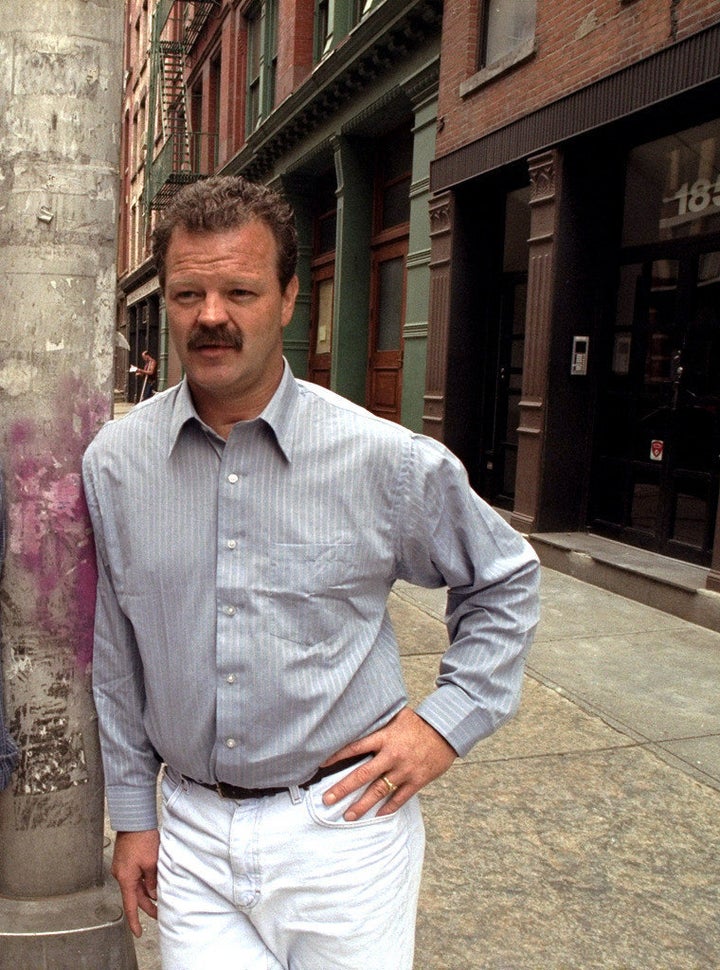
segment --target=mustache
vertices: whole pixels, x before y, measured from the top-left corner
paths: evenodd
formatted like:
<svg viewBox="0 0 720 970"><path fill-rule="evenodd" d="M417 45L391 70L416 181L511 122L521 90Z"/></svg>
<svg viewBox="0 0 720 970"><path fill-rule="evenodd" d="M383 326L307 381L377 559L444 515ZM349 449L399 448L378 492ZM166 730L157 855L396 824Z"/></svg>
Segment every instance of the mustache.
<svg viewBox="0 0 720 970"><path fill-rule="evenodd" d="M188 350L195 350L205 347L227 347L238 350L243 348L243 339L241 334L224 324L211 327L203 324L198 324L189 334L186 345Z"/></svg>

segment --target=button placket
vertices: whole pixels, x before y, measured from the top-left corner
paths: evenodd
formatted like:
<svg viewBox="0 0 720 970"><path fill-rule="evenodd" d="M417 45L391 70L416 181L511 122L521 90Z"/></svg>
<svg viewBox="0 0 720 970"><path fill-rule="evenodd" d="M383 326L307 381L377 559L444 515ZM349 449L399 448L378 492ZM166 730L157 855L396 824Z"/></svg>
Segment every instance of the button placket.
<svg viewBox="0 0 720 970"><path fill-rule="evenodd" d="M237 711L237 689L240 679L235 653L243 628L242 615L244 607L244 572L246 565L244 558L238 558L237 551L241 546L239 523L242 519L241 506L245 499L244 488L246 477L242 469L243 457L235 448L226 445L218 488L217 551L216 577L218 604L218 619L216 668L218 676L217 715L218 742L225 755L218 754L218 764L227 772L233 771L241 747L244 727Z"/></svg>

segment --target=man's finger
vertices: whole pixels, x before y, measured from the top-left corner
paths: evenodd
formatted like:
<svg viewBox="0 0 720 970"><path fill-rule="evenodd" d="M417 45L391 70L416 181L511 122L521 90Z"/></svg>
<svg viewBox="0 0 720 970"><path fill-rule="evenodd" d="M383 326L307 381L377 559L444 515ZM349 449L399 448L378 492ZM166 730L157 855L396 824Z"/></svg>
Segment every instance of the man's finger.
<svg viewBox="0 0 720 970"><path fill-rule="evenodd" d="M120 888L123 902L123 907L128 924L131 931L136 938L140 938L142 934L142 928L139 920L138 911L138 901L134 890Z"/></svg>
<svg viewBox="0 0 720 970"><path fill-rule="evenodd" d="M157 918L157 908L153 898L156 894L157 870L157 856L159 841L159 834L157 829L137 832L117 832L111 872L119 884L123 901L123 906L129 926L134 935L139 938L142 933L138 912L138 907L152 918Z"/></svg>
<svg viewBox="0 0 720 970"><path fill-rule="evenodd" d="M355 821L363 816L374 807L380 803L380 807L376 814L379 817L392 814L414 795L418 789L405 785L399 787L392 794L381 778L368 788L361 798L347 809L343 816L346 821Z"/></svg>
<svg viewBox="0 0 720 970"><path fill-rule="evenodd" d="M138 904L140 909L153 919L157 919L157 905L154 899L145 893L139 897Z"/></svg>

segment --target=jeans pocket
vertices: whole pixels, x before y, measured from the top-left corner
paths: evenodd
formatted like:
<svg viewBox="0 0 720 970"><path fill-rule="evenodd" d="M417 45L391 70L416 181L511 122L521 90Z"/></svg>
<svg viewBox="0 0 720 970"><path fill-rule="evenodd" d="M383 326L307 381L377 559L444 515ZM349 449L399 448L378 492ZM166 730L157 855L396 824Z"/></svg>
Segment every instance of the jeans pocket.
<svg viewBox="0 0 720 970"><path fill-rule="evenodd" d="M162 809L164 813L170 811L185 790L184 782L180 776L170 775L166 769L161 784L161 795Z"/></svg>
<svg viewBox="0 0 720 970"><path fill-rule="evenodd" d="M377 813L385 803L385 800L379 802L360 818L354 821L346 821L343 816L350 806L360 799L369 786L358 789L332 805L326 805L323 801L323 795L338 779L333 777L328 785L328 779L315 785L306 792L305 803L309 814L313 821L320 826L332 828L340 828L393 825L397 812L377 818Z"/></svg>

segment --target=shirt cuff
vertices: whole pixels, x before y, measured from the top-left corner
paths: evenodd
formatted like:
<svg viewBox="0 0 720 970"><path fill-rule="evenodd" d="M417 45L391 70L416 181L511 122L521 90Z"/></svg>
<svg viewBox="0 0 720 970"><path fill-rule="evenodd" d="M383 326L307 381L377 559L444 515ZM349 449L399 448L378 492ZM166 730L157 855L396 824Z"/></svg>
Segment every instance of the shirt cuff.
<svg viewBox="0 0 720 970"><path fill-rule="evenodd" d="M156 787L146 788L111 787L106 788L106 795L111 828L115 831L145 831L158 828L157 797Z"/></svg>
<svg viewBox="0 0 720 970"><path fill-rule="evenodd" d="M501 719L493 718L489 712L478 709L477 704L460 688L452 684L443 684L427 697L415 708L415 712L434 728L452 747L460 757L465 757L477 742L490 735L512 716L513 710Z"/></svg>

